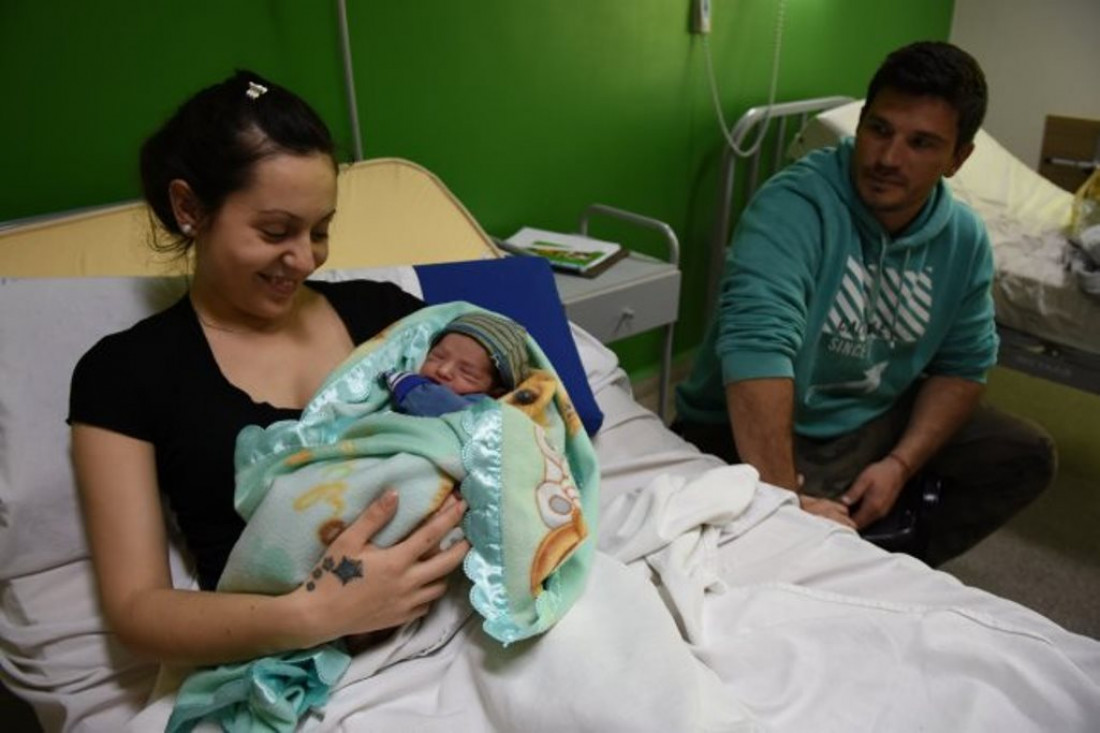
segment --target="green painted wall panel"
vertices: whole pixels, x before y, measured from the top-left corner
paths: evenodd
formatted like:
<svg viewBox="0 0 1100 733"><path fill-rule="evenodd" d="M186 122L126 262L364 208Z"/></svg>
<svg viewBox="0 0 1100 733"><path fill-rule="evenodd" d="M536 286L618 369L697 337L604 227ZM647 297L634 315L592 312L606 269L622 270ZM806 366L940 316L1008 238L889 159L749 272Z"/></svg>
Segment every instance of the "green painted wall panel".
<svg viewBox="0 0 1100 733"><path fill-rule="evenodd" d="M323 3L197 0L184 4L125 0L6 0L0 4L0 73L4 79L0 137L9 142L0 147L0 173L3 177L0 220L132 198L138 194L136 162L138 144L190 93L227 75L239 67L252 68L300 91L333 123L338 135L348 138L335 27L335 5Z"/></svg>
<svg viewBox="0 0 1100 733"><path fill-rule="evenodd" d="M714 207L714 180L721 142L706 80L702 43L688 32L689 0L348 0L360 114L367 156L395 155L416 160L437 172L492 234L507 235L522 225L572 229L583 206L598 200L667 221L681 238L685 284L677 349L689 349L702 337L705 243ZM242 67L250 67L300 92L328 119L345 152L352 150L341 76L335 2L295 0L194 0L186 4L124 0L7 0L0 5L0 65L6 88L0 134L9 144L0 147L0 221L137 196L135 165L137 144L185 95ZM877 0L787 0L779 99L834 93L861 94L868 76L887 51L912 39L949 37L953 0L896 3ZM748 107L767 100L777 0L713 0L713 32L710 39L726 116L731 123ZM617 347L628 369L646 368L657 360L659 339L650 334ZM594 232L656 255L663 251L661 238L602 223Z"/></svg>

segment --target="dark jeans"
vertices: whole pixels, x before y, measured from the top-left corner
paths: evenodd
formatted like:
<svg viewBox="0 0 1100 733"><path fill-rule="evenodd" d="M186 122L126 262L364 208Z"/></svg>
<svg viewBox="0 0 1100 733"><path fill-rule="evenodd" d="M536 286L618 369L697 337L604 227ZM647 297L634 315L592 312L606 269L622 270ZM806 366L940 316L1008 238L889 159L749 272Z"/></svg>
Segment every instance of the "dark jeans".
<svg viewBox="0 0 1100 733"><path fill-rule="evenodd" d="M924 559L934 567L966 551L997 529L1050 485L1058 461L1053 440L1042 428L984 404L922 469L942 479L943 487ZM843 493L865 466L884 457L897 443L907 424L913 401L910 395L883 415L852 432L832 439L814 439L795 435L795 468L805 477L804 492L814 496L836 497ZM729 424L714 425L677 421L671 428L700 449L732 463L740 463Z"/></svg>

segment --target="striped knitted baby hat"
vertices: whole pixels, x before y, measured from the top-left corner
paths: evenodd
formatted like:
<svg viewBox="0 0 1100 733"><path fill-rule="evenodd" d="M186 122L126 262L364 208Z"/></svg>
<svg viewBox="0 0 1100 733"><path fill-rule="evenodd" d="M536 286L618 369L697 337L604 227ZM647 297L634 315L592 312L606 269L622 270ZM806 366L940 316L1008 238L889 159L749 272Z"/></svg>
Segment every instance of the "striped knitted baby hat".
<svg viewBox="0 0 1100 733"><path fill-rule="evenodd" d="M437 336L437 340L448 333L458 333L466 335L476 340L488 351L492 362L500 375L504 388L510 391L525 378L528 370L528 357L526 345L526 331L521 325L506 317L488 313L472 313L460 316L449 322Z"/></svg>

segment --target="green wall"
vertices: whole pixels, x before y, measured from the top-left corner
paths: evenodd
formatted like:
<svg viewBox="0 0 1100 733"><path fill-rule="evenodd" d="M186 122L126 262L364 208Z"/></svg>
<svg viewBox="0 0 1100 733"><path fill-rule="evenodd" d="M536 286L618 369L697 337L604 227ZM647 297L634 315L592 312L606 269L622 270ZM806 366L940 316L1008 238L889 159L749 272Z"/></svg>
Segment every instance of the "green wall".
<svg viewBox="0 0 1100 733"><path fill-rule="evenodd" d="M436 171L492 234L507 236L522 225L573 230L582 207L597 201L637 211L670 223L682 241L685 284L676 349L688 350L701 338L706 236L714 207L714 179L721 143L707 85L702 44L688 32L689 0L348 0L365 154L408 157ZM135 149L184 96L240 67L250 67L302 93L323 114L348 153L352 150L343 91L335 2L295 0L192 0L186 4L127 0L6 0L0 4L0 62L6 91L0 123L1 220L135 197ZM954 1L787 0L779 99L841 92L859 97L874 67L889 50L914 39L947 39ZM777 1L773 0L714 0L711 43L726 116L732 123L747 107L766 101ZM645 372L658 358L658 337L649 333L616 346L628 369ZM659 236L606 227L595 232L657 255L664 249Z"/></svg>

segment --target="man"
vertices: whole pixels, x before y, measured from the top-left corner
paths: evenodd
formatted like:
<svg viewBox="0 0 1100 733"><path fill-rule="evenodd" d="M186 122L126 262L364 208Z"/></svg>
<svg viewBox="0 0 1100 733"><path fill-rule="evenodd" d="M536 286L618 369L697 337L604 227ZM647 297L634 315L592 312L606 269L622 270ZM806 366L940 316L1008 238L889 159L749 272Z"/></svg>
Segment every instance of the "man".
<svg viewBox="0 0 1100 733"><path fill-rule="evenodd" d="M870 82L855 139L809 155L768 181L742 215L726 262L717 317L709 328L690 379L677 391L678 431L705 451L756 466L764 481L799 492L802 508L861 530L891 511L907 481L923 469L942 477L944 488L925 559L934 566L970 548L1038 495L1051 481L1056 461L1051 438L1037 428L979 403L987 370L994 364L998 345L991 298L992 254L986 230L975 213L953 200L945 182L966 161L985 113L987 95L983 72L972 57L950 44L922 41L889 54Z"/></svg>

